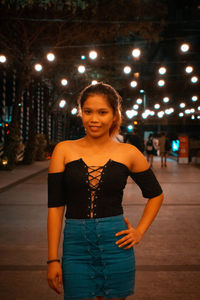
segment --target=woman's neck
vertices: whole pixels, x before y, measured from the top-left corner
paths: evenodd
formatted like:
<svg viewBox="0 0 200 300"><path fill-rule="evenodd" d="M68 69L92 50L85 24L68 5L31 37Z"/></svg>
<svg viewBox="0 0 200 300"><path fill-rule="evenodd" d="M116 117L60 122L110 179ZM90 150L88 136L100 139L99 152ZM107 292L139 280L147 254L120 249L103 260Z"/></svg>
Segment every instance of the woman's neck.
<svg viewBox="0 0 200 300"><path fill-rule="evenodd" d="M91 138L93 137L89 136L86 135L83 139L87 146L94 148L98 148L98 149L107 147L108 146L114 143L113 139L109 136L104 136L96 138Z"/></svg>

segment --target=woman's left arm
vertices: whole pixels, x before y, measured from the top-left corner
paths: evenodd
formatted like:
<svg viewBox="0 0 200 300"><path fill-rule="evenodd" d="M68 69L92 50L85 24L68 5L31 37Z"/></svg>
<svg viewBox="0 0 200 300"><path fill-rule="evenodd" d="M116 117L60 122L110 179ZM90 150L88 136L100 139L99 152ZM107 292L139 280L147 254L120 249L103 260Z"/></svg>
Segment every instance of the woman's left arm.
<svg viewBox="0 0 200 300"><path fill-rule="evenodd" d="M131 176L139 186L142 191L144 197L149 198L147 203L145 207L141 218L136 228L133 228L131 224L126 217L125 220L128 229L117 233L115 236L126 235L115 243L120 247L127 246L123 249L129 249L134 245L140 242L144 234L147 230L153 221L157 214L161 206L164 197L160 186L154 174L149 168L148 163L142 153L137 150L138 149L133 149L133 163Z"/></svg>

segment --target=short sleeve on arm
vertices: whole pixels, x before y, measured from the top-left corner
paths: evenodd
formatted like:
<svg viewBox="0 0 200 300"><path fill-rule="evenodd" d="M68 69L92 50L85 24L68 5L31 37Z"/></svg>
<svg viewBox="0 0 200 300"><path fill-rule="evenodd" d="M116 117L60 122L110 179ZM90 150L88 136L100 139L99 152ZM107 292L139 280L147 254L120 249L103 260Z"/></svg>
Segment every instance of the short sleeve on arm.
<svg viewBox="0 0 200 300"><path fill-rule="evenodd" d="M64 179L64 172L59 172L57 173L48 173L48 208L53 207L65 206L66 202L65 198Z"/></svg>
<svg viewBox="0 0 200 300"><path fill-rule="evenodd" d="M142 194L144 198L153 198L159 196L161 193L162 195L162 189L153 172L150 168L146 170L141 172L130 172L130 176L140 188L142 192Z"/></svg>

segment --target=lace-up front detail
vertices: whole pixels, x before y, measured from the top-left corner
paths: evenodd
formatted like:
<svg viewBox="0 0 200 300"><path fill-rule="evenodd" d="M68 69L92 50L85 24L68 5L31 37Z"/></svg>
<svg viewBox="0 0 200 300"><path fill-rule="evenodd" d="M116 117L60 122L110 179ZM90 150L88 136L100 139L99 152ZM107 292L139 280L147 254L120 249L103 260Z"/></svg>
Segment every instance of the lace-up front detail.
<svg viewBox="0 0 200 300"><path fill-rule="evenodd" d="M101 180L102 174L103 176L103 171L104 167L88 166L88 181L90 189L91 194L90 195L90 203L88 207L89 209L89 214L90 218L96 217L96 213L95 211L96 205L95 201L97 197L96 195L96 191L99 190L99 184Z"/></svg>
<svg viewBox="0 0 200 300"><path fill-rule="evenodd" d="M93 218L96 217L96 200L98 199L100 188L100 183L103 182L102 176L104 175L104 170L107 166L107 165L110 161L110 160L103 166L89 166L83 162L85 166L86 169L87 167L87 176L88 190L90 192L88 204L88 216L89 218Z"/></svg>

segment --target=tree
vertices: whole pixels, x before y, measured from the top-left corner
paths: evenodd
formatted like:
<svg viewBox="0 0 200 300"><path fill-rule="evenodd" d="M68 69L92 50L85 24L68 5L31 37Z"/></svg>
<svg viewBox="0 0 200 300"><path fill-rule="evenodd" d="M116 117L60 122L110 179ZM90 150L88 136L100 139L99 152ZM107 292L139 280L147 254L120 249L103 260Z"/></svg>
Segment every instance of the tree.
<svg viewBox="0 0 200 300"><path fill-rule="evenodd" d="M0 7L1 11L0 26L0 49L8 58L8 67L16 69L18 81L16 89L16 97L13 109L12 120L13 127L17 127L19 119L19 103L25 90L29 89L32 79L35 75L35 71L32 66L44 57L47 51L55 51L58 58L56 65L56 70L57 78L63 73L67 74L72 78L69 92L73 97L80 89L80 80L84 85L87 81L87 77L78 78L77 74L74 74L74 68L77 63L77 57L80 56L80 48L87 45L97 44L106 46L110 44L111 47L103 48L102 52L107 53L98 65L96 64L99 79L104 78L117 80L115 75L116 69L119 65L113 67L109 67L109 62L114 61L116 65L118 61L122 60L124 47L130 48L136 39L144 39L150 42L158 41L160 32L163 28L164 24L164 19L167 11L163 1L144 0L128 1L124 0L68 1L60 0L54 1L48 0L34 1L17 0L19 1L1 1ZM54 71L51 66L44 62L44 67L45 71L42 75L41 80L48 80L53 87L56 87ZM92 64L91 62L87 75L94 76ZM122 81L118 78L118 82L119 88ZM123 50L119 47L123 45Z"/></svg>

